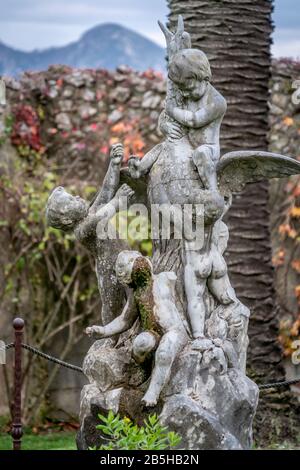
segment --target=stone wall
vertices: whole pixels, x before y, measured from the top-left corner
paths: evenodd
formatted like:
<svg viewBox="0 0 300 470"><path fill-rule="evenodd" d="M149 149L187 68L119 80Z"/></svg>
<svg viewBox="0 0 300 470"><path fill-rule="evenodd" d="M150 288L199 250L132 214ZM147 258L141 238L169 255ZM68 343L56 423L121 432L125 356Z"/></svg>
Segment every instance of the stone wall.
<svg viewBox="0 0 300 470"><path fill-rule="evenodd" d="M126 159L131 153L141 156L160 140L157 124L165 93L165 84L161 75L150 70L139 74L121 66L113 73L103 70L77 70L66 67L52 67L46 72L25 74L20 80L6 79L7 89L7 106L0 110L0 175L1 179L0 190L5 186L6 192L1 194L1 245L8 247L0 253L0 276L2 287L9 282L6 271L10 271L10 263L20 259L20 248L26 250L26 243L21 239L22 231L17 227L22 212L23 186L33 180L44 189L43 197L48 194L55 185L62 184L67 188L91 198L101 182L107 168L109 148L115 141L124 143ZM33 316L34 300L29 294L31 281L26 278L26 265L21 276L13 279L17 285L6 295L1 295L0 318L0 337L6 339L11 338L11 322L14 316L20 315L27 320L27 341L33 341L30 334L35 322L41 322L38 311ZM45 395L43 414L64 418L76 415L79 408L78 398L85 379L78 374L61 369L52 384L50 392ZM91 343L85 336L73 348L65 359L79 365ZM60 358L68 336L65 330L43 347ZM51 364L44 363L35 368L41 382L54 370ZM31 223L30 229L36 231L37 242L43 243L44 224L39 221ZM78 276L78 289L83 290L86 283L92 285L96 280L93 271L87 281L85 272ZM53 300L54 283L51 279L39 295ZM0 414L7 412L7 402L5 394L0 393ZM85 324L98 321L99 301L94 310L94 315L85 320ZM0 377L0 389L4 390L2 371ZM57 314L63 318L64 314L62 307ZM80 308L84 312L84 299ZM19 186L14 193L14 185Z"/></svg>
<svg viewBox="0 0 300 470"><path fill-rule="evenodd" d="M299 221L300 213L300 176L295 176L287 179L272 180L270 191L271 227L272 234L273 258L275 269L275 281L280 310L281 327L280 338L286 358L286 364L287 376L292 378L300 375L300 367L291 364L292 342L300 337L300 315L299 311L300 293L300 249L299 240L300 225ZM271 128L270 139L270 149L275 152L291 156L300 159L300 150L299 146L300 134L300 104L296 102L296 80L300 89L300 63L287 60L274 62L273 69L273 77L271 83L270 121ZM295 386L294 391L300 395L300 387ZM300 93L298 93L298 101L300 101Z"/></svg>
<svg viewBox="0 0 300 470"><path fill-rule="evenodd" d="M43 147L47 158L53 159L59 166L72 164L71 170L74 177L97 179L101 174L98 163L107 156L109 145L121 139L124 144L127 158L130 153L142 155L148 147L160 141L156 131L158 117L160 112L165 91L165 84L160 74L150 71L139 74L121 66L114 74L104 70L79 70L54 66L45 72L24 74L20 81L6 79L8 100L17 123L12 136L12 142L15 147L28 145L34 150L39 151ZM27 130L23 123L34 126Z"/></svg>
<svg viewBox="0 0 300 470"><path fill-rule="evenodd" d="M104 70L77 70L61 66L49 68L46 72L25 74L19 81L7 79L7 107L0 109L0 158L1 172L13 173L20 163L28 167L28 178L33 167L44 161L63 184L79 190L83 184L91 186L91 194L101 181L107 167L109 146L120 140L125 146L126 159L130 154L142 155L160 140L157 123L165 94L165 84L161 75L151 71L137 73L123 67L112 73ZM300 253L295 237L291 237L285 220L286 216L294 206L300 194L300 180L296 177L288 181L273 183L272 188L272 224L277 286L282 311L286 311L296 320L298 313L298 298L295 294L295 287L299 285L300 267ZM300 122L300 110L291 101L291 81L300 77L300 64L282 61L273 63L271 110L271 150L300 157L298 146ZM47 396L47 413L62 418L77 414L79 392L84 382L83 378L62 370L56 377ZM15 313L29 310L26 301L17 309L9 296L2 300L0 311L0 336L6 338L11 334L10 323ZM87 339L81 339L66 358L72 362L79 363L90 344ZM1 251L0 281L5 282L4 266L8 263L10 257L14 259L14 247ZM59 356L65 340L63 334L47 347L50 351ZM7 411L7 403L1 393L0 398L0 414ZM293 222L297 234L297 211L294 211ZM1 240L5 242L5 232L8 228L3 226ZM288 271L288 282L283 281ZM97 318L98 305L93 317ZM2 199L2 205L10 203ZM4 385L0 376L0 388Z"/></svg>

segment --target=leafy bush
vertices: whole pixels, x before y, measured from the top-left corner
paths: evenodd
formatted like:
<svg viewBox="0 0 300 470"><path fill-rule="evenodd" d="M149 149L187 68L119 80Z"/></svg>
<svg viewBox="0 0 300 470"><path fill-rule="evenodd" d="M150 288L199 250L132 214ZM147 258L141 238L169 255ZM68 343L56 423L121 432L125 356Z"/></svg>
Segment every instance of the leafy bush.
<svg viewBox="0 0 300 470"><path fill-rule="evenodd" d="M176 446L180 443L181 439L179 435L172 431L168 431L168 427L164 427L159 423L159 419L156 414L150 415L144 422L144 426L139 426L135 424L127 417L121 418L119 414L115 415L112 411L109 411L108 416L99 415L99 419L104 424L99 424L96 428L102 431L103 434L107 436L107 445L102 445L99 449L93 448L89 450L166 450Z"/></svg>

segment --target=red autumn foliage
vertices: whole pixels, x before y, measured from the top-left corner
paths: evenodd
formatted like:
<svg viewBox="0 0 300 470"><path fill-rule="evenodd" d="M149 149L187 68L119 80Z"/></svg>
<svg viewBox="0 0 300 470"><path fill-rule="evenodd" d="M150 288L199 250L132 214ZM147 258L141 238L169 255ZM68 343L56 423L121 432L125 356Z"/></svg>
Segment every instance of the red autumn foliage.
<svg viewBox="0 0 300 470"><path fill-rule="evenodd" d="M40 136L40 124L38 116L35 110L29 105L20 104L14 107L13 112L14 119L11 136L11 141L13 145L18 146L27 146L36 151L39 152L41 151L43 147Z"/></svg>

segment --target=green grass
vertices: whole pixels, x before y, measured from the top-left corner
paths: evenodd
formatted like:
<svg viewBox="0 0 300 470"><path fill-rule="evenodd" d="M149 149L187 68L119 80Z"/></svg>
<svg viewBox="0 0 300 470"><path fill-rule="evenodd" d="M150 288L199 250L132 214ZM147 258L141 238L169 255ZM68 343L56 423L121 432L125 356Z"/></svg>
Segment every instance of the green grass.
<svg viewBox="0 0 300 470"><path fill-rule="evenodd" d="M38 435L28 432L23 436L22 443L22 450L76 450L75 438L76 436L75 432L52 432L40 434ZM268 446L266 449L283 450L300 450L300 435L299 437L299 444L285 441L278 443L274 443ZM0 450L12 450L12 440L10 435L2 433L0 433ZM261 450L261 447L254 446L254 450Z"/></svg>
<svg viewBox="0 0 300 470"><path fill-rule="evenodd" d="M71 432L51 432L53 433L41 434L37 435L31 434L24 434L22 441L22 450L76 450L75 437L76 437L75 433ZM10 435L6 434L0 434L0 450L12 450L12 440Z"/></svg>

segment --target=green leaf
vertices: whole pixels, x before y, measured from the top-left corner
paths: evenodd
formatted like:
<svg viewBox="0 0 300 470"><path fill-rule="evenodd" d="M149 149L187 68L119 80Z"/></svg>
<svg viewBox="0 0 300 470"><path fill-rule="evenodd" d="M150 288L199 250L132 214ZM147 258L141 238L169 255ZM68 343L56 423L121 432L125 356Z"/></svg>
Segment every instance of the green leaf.
<svg viewBox="0 0 300 470"><path fill-rule="evenodd" d="M103 424L97 425L97 429L101 430L106 435L110 437L110 442L100 447L99 450L110 450L114 449L119 450L163 450L177 446L181 439L179 435L172 431L168 432L167 428L160 425L158 416L155 414L149 416L147 420L145 420L143 426L139 426L126 417L121 418L119 414L116 415L110 410L107 416L99 415L99 419Z"/></svg>

